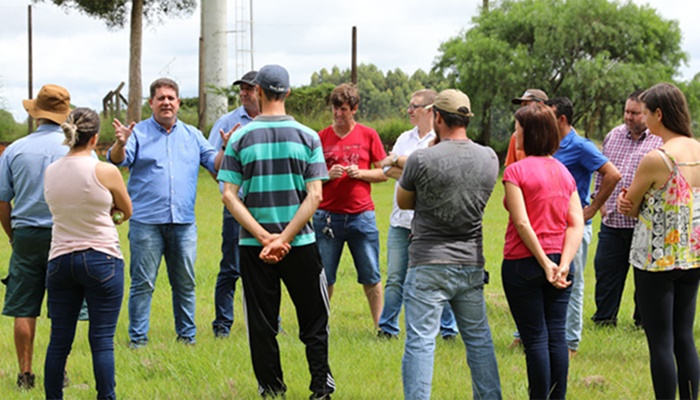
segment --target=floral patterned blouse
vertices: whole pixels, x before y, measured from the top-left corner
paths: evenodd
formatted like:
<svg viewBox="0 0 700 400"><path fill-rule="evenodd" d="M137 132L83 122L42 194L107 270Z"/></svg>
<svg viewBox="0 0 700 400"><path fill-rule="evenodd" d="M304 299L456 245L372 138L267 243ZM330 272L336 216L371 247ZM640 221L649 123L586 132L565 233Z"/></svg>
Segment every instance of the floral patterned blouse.
<svg viewBox="0 0 700 400"><path fill-rule="evenodd" d="M680 171L678 166L700 165L700 162L678 163L662 149L657 149L671 171L668 181L659 189L650 188L644 196L634 233L629 258L631 265L638 269L657 272L679 269L686 270L700 267L700 188L692 188Z"/></svg>

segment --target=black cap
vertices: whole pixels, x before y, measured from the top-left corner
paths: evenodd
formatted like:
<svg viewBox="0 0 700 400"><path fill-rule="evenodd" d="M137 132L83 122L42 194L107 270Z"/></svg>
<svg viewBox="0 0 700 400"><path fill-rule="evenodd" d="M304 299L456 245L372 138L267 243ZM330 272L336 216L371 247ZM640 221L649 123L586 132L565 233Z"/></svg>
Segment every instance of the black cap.
<svg viewBox="0 0 700 400"><path fill-rule="evenodd" d="M244 74L242 78L233 82L233 85L239 85L243 83L254 86L255 84L254 80L257 74L257 71L253 70Z"/></svg>
<svg viewBox="0 0 700 400"><path fill-rule="evenodd" d="M272 64L262 67L255 78L255 83L261 87L264 90L276 93L286 93L290 88L289 76L287 70L281 66Z"/></svg>

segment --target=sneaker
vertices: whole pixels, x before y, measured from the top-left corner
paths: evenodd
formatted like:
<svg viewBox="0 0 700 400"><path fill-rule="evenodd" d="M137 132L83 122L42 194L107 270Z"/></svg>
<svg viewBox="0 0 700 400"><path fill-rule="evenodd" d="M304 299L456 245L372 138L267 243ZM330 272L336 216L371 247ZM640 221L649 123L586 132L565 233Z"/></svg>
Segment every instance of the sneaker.
<svg viewBox="0 0 700 400"><path fill-rule="evenodd" d="M31 373L27 372L23 373L18 374L17 385L19 390L28 390L34 388L35 384L35 375Z"/></svg>
<svg viewBox="0 0 700 400"><path fill-rule="evenodd" d="M446 335L442 336L443 341L452 342L456 341L457 337L457 336L455 333L454 335L450 334L451 335Z"/></svg>
<svg viewBox="0 0 700 400"><path fill-rule="evenodd" d="M398 337L397 335L393 335L387 332L380 330L378 330L377 334L377 338L382 339L390 340L394 339L398 339Z"/></svg>
<svg viewBox="0 0 700 400"><path fill-rule="evenodd" d="M214 328L213 329L214 337L217 338L221 339L229 337L230 331L222 327L216 327Z"/></svg>
<svg viewBox="0 0 700 400"><path fill-rule="evenodd" d="M331 400L331 396L330 393L313 393L309 398L309 400Z"/></svg>
<svg viewBox="0 0 700 400"><path fill-rule="evenodd" d="M598 327L616 327L617 325L617 320L615 319L605 319L601 320L593 320L595 326Z"/></svg>
<svg viewBox="0 0 700 400"><path fill-rule="evenodd" d="M128 347L132 350L137 350L147 346L148 341L144 339L140 339L142 340L131 340L128 345Z"/></svg>
<svg viewBox="0 0 700 400"><path fill-rule="evenodd" d="M194 346L196 342L194 337L191 337L181 336L179 334L176 340L177 342L182 343L189 346Z"/></svg>

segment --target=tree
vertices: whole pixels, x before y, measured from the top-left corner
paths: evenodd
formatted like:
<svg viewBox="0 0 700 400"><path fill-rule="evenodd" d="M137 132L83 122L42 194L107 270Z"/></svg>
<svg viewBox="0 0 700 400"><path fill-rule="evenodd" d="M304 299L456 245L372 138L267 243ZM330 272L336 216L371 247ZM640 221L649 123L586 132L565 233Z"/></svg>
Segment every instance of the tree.
<svg viewBox="0 0 700 400"><path fill-rule="evenodd" d="M196 7L196 0L62 0L50 0L55 4L66 9L76 9L89 16L104 20L108 28L123 28L125 24L127 15L130 15L130 45L129 68L129 87L127 117L127 121L140 121L141 117L142 95L141 70L142 38L142 24L144 16L148 22L160 22L164 16L172 16L187 15L193 12ZM37 3L45 0L33 0Z"/></svg>
<svg viewBox="0 0 700 400"><path fill-rule="evenodd" d="M494 131L496 140L504 142L512 130L512 106L509 100L519 95L527 88L537 87L544 90L551 96L568 96L575 104L575 123L590 136L601 137L620 116L619 105L633 89L647 87L661 80L670 81L688 56L680 48L681 34L676 21L665 20L651 7L605 0L503 0L473 19L473 27L442 44L434 72L446 75L447 81L466 92L470 97L476 118L477 140L490 145Z"/></svg>

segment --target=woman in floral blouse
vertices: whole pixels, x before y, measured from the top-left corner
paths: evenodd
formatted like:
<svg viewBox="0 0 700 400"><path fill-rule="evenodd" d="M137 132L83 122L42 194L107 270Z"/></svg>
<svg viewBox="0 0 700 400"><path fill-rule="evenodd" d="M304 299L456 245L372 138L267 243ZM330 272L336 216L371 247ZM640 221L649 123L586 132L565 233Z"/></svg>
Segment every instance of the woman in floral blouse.
<svg viewBox="0 0 700 400"><path fill-rule="evenodd" d="M671 84L660 83L645 91L640 97L647 126L650 132L661 137L664 144L660 149L651 151L640 162L633 181L628 189L624 189L618 198L618 211L628 216L638 217L629 258L634 270L638 304L647 337L654 393L657 399L675 399L677 386L681 399L697 399L700 376L700 364L693 336L693 329L700 272L700 144L693 137L690 127L690 118L685 97L679 89Z"/></svg>

